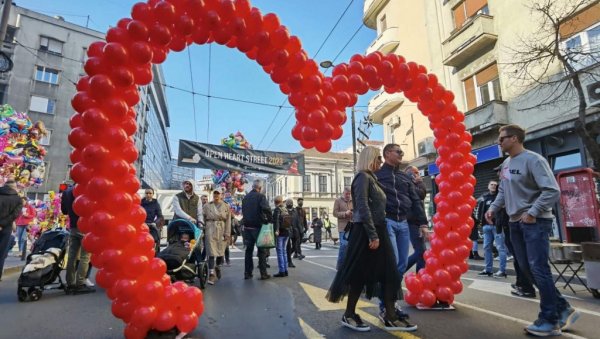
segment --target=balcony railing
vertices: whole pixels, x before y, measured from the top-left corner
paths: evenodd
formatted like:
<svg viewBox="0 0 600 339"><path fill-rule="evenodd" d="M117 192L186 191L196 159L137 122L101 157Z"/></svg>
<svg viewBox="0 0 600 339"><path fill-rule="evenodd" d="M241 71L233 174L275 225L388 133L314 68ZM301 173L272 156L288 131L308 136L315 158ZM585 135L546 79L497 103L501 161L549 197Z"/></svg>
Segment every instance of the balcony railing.
<svg viewBox="0 0 600 339"><path fill-rule="evenodd" d="M490 102L471 110L465 113L465 118L464 122L467 130L474 135L481 134L493 129L500 125L504 125L509 123L508 118L508 114L507 103L503 101L492 101Z"/></svg>
<svg viewBox="0 0 600 339"><path fill-rule="evenodd" d="M376 17L379 12L383 6L389 2L389 0L365 0L364 4L363 13L363 21L366 26L372 29L376 29L377 23Z"/></svg>
<svg viewBox="0 0 600 339"><path fill-rule="evenodd" d="M471 18L459 29L453 32L449 38L442 43L444 59L444 64L453 67L459 66L475 56L483 50L494 46L497 40L497 35L494 26L493 17L485 14L480 14Z"/></svg>
<svg viewBox="0 0 600 339"><path fill-rule="evenodd" d="M399 39L399 27L389 27L380 34L370 45L367 50L367 54L377 51L387 54L391 52L396 49L400 42Z"/></svg>
<svg viewBox="0 0 600 339"><path fill-rule="evenodd" d="M395 109L401 106L404 101L403 96L397 93L391 94L383 91L373 97L369 102L368 107L369 116L373 121L374 123L381 124L383 123L383 119L388 115Z"/></svg>

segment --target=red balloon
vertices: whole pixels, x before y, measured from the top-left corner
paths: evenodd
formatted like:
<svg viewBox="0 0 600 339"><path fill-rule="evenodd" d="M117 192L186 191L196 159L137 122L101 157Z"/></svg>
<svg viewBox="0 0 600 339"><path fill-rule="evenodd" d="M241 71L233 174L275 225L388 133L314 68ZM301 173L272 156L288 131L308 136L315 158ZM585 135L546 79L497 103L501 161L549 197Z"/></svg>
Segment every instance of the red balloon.
<svg viewBox="0 0 600 339"><path fill-rule="evenodd" d="M404 293L404 300L407 304L415 306L416 305L419 303L419 297L422 292L420 293L415 293L410 290Z"/></svg>
<svg viewBox="0 0 600 339"><path fill-rule="evenodd" d="M332 145L330 140L321 140L315 142L315 147L319 152L324 153L329 152L329 149L330 151Z"/></svg>
<svg viewBox="0 0 600 339"><path fill-rule="evenodd" d="M146 337L147 331L149 329L141 327L134 323L128 323L124 331L125 337L128 339L142 339Z"/></svg>
<svg viewBox="0 0 600 339"><path fill-rule="evenodd" d="M136 307L135 303L118 299L112 300L111 310L112 314L116 317L125 321L125 322L129 322L134 311Z"/></svg>
<svg viewBox="0 0 600 339"><path fill-rule="evenodd" d="M419 301L423 306L430 307L434 305L437 299L436 300L436 295L430 290L425 290L420 294Z"/></svg>
<svg viewBox="0 0 600 339"><path fill-rule="evenodd" d="M424 289L424 287L421 281L418 277L411 277L409 280L408 276L405 280L406 286L408 290L417 295L421 294L421 293Z"/></svg>
<svg viewBox="0 0 600 339"><path fill-rule="evenodd" d="M163 309L157 316L154 321L153 326L156 330L161 331L167 331L175 327L177 323L177 319L176 315L174 311L170 309Z"/></svg>
<svg viewBox="0 0 600 339"><path fill-rule="evenodd" d="M117 300L131 302L134 298L136 294L137 290L137 280L131 279L120 279L115 283L114 287L116 291ZM155 298L155 296L152 297ZM114 306L114 301L113 304Z"/></svg>
<svg viewBox="0 0 600 339"><path fill-rule="evenodd" d="M449 286L452 280L452 278L450 274L447 270L443 269L438 269L433 275L434 278L436 283L440 286Z"/></svg>
<svg viewBox="0 0 600 339"><path fill-rule="evenodd" d="M449 303L450 305L454 300L454 296L451 288L446 286L443 287L441 286L436 289L436 295L438 300Z"/></svg>
<svg viewBox="0 0 600 339"><path fill-rule="evenodd" d="M452 264L454 265L450 265L446 266L446 269L450 275L453 281L454 280L458 280L460 277L462 273L461 269L458 265Z"/></svg>
<svg viewBox="0 0 600 339"><path fill-rule="evenodd" d="M445 238L445 243L447 247L454 247L460 244L463 238L460 235L460 234L455 231L451 231L446 234Z"/></svg>
<svg viewBox="0 0 600 339"><path fill-rule="evenodd" d="M184 313L179 315L177 322L177 326L181 332L189 333L190 332L197 326L198 322L198 315L193 312L192 312L188 314Z"/></svg>
<svg viewBox="0 0 600 339"><path fill-rule="evenodd" d="M437 286L437 284L433 277L430 274L426 273L425 273L420 276L420 280L425 290L434 290Z"/></svg>
<svg viewBox="0 0 600 339"><path fill-rule="evenodd" d="M137 301L139 305L155 305L156 299L163 295L164 291L164 287L159 280L154 280L152 281L148 281L144 282L140 285L138 287L136 295Z"/></svg>
<svg viewBox="0 0 600 339"><path fill-rule="evenodd" d="M461 281L459 280L455 280L450 284L450 288L455 295L461 293L463 290L463 285Z"/></svg>

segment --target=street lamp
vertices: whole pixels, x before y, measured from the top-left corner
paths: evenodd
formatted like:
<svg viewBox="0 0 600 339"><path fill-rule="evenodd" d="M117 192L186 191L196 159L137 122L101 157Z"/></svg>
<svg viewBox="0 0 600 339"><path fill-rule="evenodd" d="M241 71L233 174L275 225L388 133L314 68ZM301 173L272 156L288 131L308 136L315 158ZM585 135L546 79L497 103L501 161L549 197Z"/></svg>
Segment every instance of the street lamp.
<svg viewBox="0 0 600 339"><path fill-rule="evenodd" d="M356 130L355 125L355 110L354 105L351 109L351 115L352 135L352 139L353 161L353 166L354 172L356 172L357 158L356 132L354 131ZM325 69L330 68L335 66L332 61L328 60L327 60L320 62L320 66Z"/></svg>

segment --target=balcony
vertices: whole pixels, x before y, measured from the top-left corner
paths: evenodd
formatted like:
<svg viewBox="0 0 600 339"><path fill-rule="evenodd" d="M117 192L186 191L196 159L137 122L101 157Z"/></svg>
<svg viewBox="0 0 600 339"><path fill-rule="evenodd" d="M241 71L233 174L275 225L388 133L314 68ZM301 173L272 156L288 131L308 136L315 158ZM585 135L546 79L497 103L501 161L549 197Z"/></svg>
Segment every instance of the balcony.
<svg viewBox="0 0 600 339"><path fill-rule="evenodd" d="M363 13L363 21L366 26L372 29L377 29L377 15L381 10L390 0L365 0L364 4Z"/></svg>
<svg viewBox="0 0 600 339"><path fill-rule="evenodd" d="M379 51L384 54L387 54L395 50L400 43L399 38L399 27L389 27L380 34L371 44L368 48L366 52L368 54L377 51Z"/></svg>
<svg viewBox="0 0 600 339"><path fill-rule="evenodd" d="M383 91L373 97L369 102L368 107L369 105L368 111L369 117L377 124L383 124L384 118L390 114L396 109L402 105L404 101L404 97L398 93L390 94L384 91Z"/></svg>
<svg viewBox="0 0 600 339"><path fill-rule="evenodd" d="M442 43L444 62L446 66L456 67L462 65L470 59L479 54L483 50L494 46L497 40L497 36L494 27L493 17L485 14L479 14L467 20L461 28L453 32L449 38Z"/></svg>
<svg viewBox="0 0 600 339"><path fill-rule="evenodd" d="M495 129L500 125L504 125L509 123L508 118L507 102L501 101L492 101L490 102L471 110L465 113L465 118L464 122L467 130L474 135L482 134L490 130Z"/></svg>

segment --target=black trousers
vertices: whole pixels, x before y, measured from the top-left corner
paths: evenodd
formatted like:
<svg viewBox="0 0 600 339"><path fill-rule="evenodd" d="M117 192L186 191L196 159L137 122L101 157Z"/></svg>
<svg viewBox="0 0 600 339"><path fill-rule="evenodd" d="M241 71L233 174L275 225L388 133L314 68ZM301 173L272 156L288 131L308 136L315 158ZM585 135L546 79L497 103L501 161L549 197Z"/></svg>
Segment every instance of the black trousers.
<svg viewBox="0 0 600 339"><path fill-rule="evenodd" d="M253 255L254 250L260 229L244 228L244 232L245 258L245 275L251 276L254 268ZM267 275L266 259L267 255L267 250L265 249L258 248L258 258L259 260L258 265L261 275Z"/></svg>

